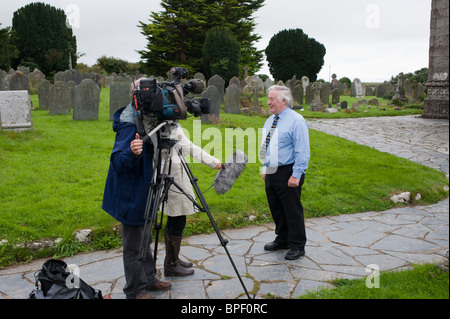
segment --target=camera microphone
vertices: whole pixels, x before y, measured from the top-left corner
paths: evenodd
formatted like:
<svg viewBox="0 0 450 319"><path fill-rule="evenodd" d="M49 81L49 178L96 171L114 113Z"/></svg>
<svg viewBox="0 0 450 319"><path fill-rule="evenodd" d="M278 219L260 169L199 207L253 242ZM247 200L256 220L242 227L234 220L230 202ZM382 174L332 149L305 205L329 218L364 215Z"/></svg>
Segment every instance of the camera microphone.
<svg viewBox="0 0 450 319"><path fill-rule="evenodd" d="M227 163L224 164L222 170L218 172L214 180L214 189L217 194L224 194L230 190L234 183L241 174L245 168L247 164L247 158L246 154L242 151L238 149L232 154Z"/></svg>
<svg viewBox="0 0 450 319"><path fill-rule="evenodd" d="M193 79L188 83L184 85L184 87L186 90L195 94L202 94L205 89L205 83L200 79Z"/></svg>

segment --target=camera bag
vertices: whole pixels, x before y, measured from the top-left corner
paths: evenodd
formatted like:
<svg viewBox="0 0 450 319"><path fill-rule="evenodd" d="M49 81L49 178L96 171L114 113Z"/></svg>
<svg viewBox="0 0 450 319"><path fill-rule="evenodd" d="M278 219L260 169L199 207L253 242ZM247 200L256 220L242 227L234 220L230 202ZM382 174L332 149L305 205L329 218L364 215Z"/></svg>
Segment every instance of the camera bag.
<svg viewBox="0 0 450 319"><path fill-rule="evenodd" d="M51 259L44 263L41 270L35 275L36 283L36 288L30 294L28 299L103 299L101 291L94 289L81 279L74 274L67 271L67 265L64 261Z"/></svg>

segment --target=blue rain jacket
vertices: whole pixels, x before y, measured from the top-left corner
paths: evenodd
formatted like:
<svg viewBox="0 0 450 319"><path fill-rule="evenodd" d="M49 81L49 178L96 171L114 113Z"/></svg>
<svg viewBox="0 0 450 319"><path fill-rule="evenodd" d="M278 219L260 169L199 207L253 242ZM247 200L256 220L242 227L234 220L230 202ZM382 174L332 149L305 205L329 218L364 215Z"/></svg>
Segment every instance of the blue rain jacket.
<svg viewBox="0 0 450 319"><path fill-rule="evenodd" d="M151 182L153 171L152 159L154 150L152 144L144 144L143 149L143 153L137 157L131 151L130 144L135 138L137 130L136 126L133 121L125 122L120 122L120 117L125 108L121 108L113 115L113 129L116 133L115 142L110 159L110 164L105 187L102 208L105 211L120 222L128 225L137 226L144 224L144 216L148 193Z"/></svg>

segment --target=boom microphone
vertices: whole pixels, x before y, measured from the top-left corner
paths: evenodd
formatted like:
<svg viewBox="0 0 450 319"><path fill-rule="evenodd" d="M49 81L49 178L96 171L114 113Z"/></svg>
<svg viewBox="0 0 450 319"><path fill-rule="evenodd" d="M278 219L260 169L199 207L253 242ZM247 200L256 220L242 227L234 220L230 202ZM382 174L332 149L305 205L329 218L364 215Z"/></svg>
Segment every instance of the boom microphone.
<svg viewBox="0 0 450 319"><path fill-rule="evenodd" d="M218 172L214 180L214 189L217 194L224 194L230 190L236 180L244 170L247 164L247 157L245 153L240 150L236 150L231 156L226 164L224 165L222 170Z"/></svg>
<svg viewBox="0 0 450 319"><path fill-rule="evenodd" d="M194 79L192 80L184 86L188 91L193 93L196 94L202 94L205 89L205 83L200 79Z"/></svg>

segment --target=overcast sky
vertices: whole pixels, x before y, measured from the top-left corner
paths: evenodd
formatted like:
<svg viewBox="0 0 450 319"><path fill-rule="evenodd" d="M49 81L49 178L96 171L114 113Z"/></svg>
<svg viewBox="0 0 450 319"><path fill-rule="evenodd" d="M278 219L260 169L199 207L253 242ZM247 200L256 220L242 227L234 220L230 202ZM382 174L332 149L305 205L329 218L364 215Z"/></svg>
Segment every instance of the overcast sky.
<svg viewBox="0 0 450 319"><path fill-rule="evenodd" d="M317 78L329 80L331 74L336 73L338 78L346 76L351 79L358 78L365 82L381 82L401 72L408 73L428 66L431 0L270 0L266 0L264 7L257 11L255 15L257 24L255 32L262 36L262 40L256 45L258 49L265 49L273 36L281 30L301 28L309 37L314 38L326 47L325 63ZM11 26L13 14L17 9L33 2L43 2L64 10L72 23L74 33L77 38L78 52L87 54L78 61L92 66L100 56L107 55L133 62L140 61L137 51L145 48L146 42L137 25L139 21L148 22L151 11L161 11L160 0L135 0L131 1L105 0L37 0L33 1L21 0L1 0L0 11L0 19L1 27ZM266 61L260 73L270 75Z"/></svg>

